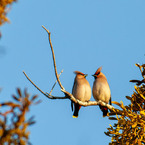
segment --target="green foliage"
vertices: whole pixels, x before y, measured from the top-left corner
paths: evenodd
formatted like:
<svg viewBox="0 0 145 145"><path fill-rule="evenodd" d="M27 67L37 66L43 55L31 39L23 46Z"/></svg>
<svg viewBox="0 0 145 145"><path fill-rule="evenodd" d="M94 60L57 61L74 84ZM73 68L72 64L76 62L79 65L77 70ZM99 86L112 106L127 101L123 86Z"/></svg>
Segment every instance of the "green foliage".
<svg viewBox="0 0 145 145"><path fill-rule="evenodd" d="M131 80L131 82L135 82L137 86L135 86L135 90L132 95L131 97L127 96L126 97L130 102L130 104L126 106L124 106L123 102L119 103L114 101L113 103L120 107L120 109L114 109L113 112L110 113L110 116L112 115L116 115L116 117L110 117L108 118L112 120L117 120L117 124L116 122L113 126L111 124L109 128L108 129L107 127L108 131L104 133L112 138L112 142L109 144L112 145L123 145L121 144L132 145L136 144L140 145L145 144L145 84L144 86L145 78L145 65L139 66L141 65L137 64L135 65L138 66L140 68L143 79L144 80L138 81L140 80Z"/></svg>
<svg viewBox="0 0 145 145"><path fill-rule="evenodd" d="M8 102L0 103L1 110L0 111L0 144L19 144L21 145L30 144L28 140L29 140L29 136L30 132L28 130L27 132L27 127L35 123L36 122L32 119L35 117L31 117L30 119L26 120L26 114L29 110L31 105L39 103L40 101L35 102L37 95L30 97L25 88L24 92L23 94L19 88L17 90L17 95L14 95L12 96L15 101L11 102ZM4 111L4 112L1 111L5 110Z"/></svg>

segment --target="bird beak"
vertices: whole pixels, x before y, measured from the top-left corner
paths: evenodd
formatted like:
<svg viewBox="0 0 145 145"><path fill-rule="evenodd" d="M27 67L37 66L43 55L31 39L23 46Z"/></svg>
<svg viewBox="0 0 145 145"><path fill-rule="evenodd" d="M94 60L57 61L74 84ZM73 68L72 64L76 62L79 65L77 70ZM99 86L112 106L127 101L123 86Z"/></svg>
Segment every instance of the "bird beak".
<svg viewBox="0 0 145 145"><path fill-rule="evenodd" d="M98 76L94 74L95 75L91 75L96 78Z"/></svg>
<svg viewBox="0 0 145 145"><path fill-rule="evenodd" d="M89 74L85 74L84 77L86 78L88 75Z"/></svg>

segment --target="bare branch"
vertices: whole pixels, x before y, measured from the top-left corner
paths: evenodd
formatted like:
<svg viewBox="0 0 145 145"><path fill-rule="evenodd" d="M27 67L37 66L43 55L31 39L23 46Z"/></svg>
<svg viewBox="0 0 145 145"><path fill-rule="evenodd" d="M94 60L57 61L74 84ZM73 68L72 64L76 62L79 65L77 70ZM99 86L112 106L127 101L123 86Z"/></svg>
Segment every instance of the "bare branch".
<svg viewBox="0 0 145 145"><path fill-rule="evenodd" d="M44 93L40 88L33 83L31 79L27 76L25 72L23 70L23 72L26 77L31 83L34 87L38 89L41 93L50 99L67 99L67 97L59 97L53 96L49 94Z"/></svg>
<svg viewBox="0 0 145 145"><path fill-rule="evenodd" d="M51 91L50 92L49 94L50 96L57 82L57 79L52 87ZM60 76L63 71L63 69L58 76L59 78ZM47 92L47 94L48 94L48 93Z"/></svg>
<svg viewBox="0 0 145 145"><path fill-rule="evenodd" d="M73 95L65 90L60 89L62 90L61 91L65 93L69 98L72 102L73 100L73 102L85 107L88 106L95 106L100 105L105 106L109 109L111 109L109 110L116 109L111 105L107 104L101 101L93 101L83 102L75 98L74 97Z"/></svg>
<svg viewBox="0 0 145 145"><path fill-rule="evenodd" d="M64 88L61 83L57 72L56 64L54 52L53 47L51 41L51 36L50 38L51 33L48 31L50 30L48 30L43 26L42 26L46 31L48 34L49 39L49 43L51 48L53 59L54 66L55 72L56 77L60 87L62 87L60 88L64 90Z"/></svg>
<svg viewBox="0 0 145 145"><path fill-rule="evenodd" d="M59 97L53 96L47 93L47 94L43 92L40 88L33 83L31 79L27 76L25 72L23 70L23 72L26 77L32 84L35 88L36 88L44 95L48 98L51 99L69 99L75 103L77 103L82 106L86 107L87 106L93 106L100 105L108 107L108 109L112 110L113 108L114 110L114 107L101 101L100 101L96 102L98 101L93 101L83 102L75 98L74 97L72 94L62 89L60 90L65 94L67 95L63 97Z"/></svg>

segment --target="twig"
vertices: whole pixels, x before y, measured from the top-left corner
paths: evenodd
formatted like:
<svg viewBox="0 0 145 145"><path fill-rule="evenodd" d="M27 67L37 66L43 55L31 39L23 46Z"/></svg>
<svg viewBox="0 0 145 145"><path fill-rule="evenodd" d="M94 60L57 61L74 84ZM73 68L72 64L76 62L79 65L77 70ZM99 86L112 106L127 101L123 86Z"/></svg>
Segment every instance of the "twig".
<svg viewBox="0 0 145 145"><path fill-rule="evenodd" d="M12 109L10 110L9 110L4 113L0 113L0 115L4 116L8 116L6 115L13 112L13 109Z"/></svg>
<svg viewBox="0 0 145 145"><path fill-rule="evenodd" d="M52 87L51 91L50 92L49 94L50 96L57 82L57 79ZM59 78L60 76L63 71L63 69L58 76ZM48 93L47 92L47 94L48 94Z"/></svg>
<svg viewBox="0 0 145 145"><path fill-rule="evenodd" d="M49 39L49 43L51 48L53 58L54 68L56 77L60 87L62 87L60 88L64 90L64 88L61 83L57 72L56 64L54 52L53 47L51 41L51 36L50 38L51 33L48 31L50 30L48 30L43 26L42 26L46 31L48 34Z"/></svg>
<svg viewBox="0 0 145 145"><path fill-rule="evenodd" d="M39 87L34 84L32 80L28 77L24 71L23 72L26 77L31 83L34 87L38 89L41 93L50 99L67 99L67 97L66 96L62 97L59 97L53 96L49 94L44 93Z"/></svg>

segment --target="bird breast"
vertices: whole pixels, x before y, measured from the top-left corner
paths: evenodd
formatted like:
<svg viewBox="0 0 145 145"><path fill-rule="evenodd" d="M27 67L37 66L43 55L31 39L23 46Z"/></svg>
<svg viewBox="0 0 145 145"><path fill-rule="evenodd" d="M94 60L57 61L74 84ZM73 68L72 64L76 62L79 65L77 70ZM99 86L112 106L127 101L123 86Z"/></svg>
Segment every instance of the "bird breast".
<svg viewBox="0 0 145 145"><path fill-rule="evenodd" d="M110 89L108 84L107 80L102 80L98 78L98 79L95 80L93 85L93 89L92 93L93 91L93 96L96 101L99 101L100 100L106 103L110 103L109 102L111 95Z"/></svg>
<svg viewBox="0 0 145 145"><path fill-rule="evenodd" d="M74 97L81 101L89 101L91 97L91 89L90 85L86 79L85 80L83 79L78 81L77 81L74 86L72 93Z"/></svg>

